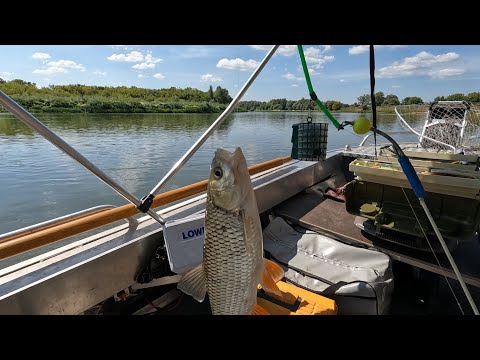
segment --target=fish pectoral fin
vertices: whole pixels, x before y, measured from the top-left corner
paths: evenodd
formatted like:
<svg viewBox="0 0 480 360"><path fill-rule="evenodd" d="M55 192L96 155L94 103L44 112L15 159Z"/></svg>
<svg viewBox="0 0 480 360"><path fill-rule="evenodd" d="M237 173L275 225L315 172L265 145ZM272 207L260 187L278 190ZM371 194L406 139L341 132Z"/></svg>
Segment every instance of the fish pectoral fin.
<svg viewBox="0 0 480 360"><path fill-rule="evenodd" d="M274 261L264 258L264 266L266 271L270 274L274 281L276 283L283 279L285 275L285 273L281 266L274 262Z"/></svg>
<svg viewBox="0 0 480 360"><path fill-rule="evenodd" d="M284 276L284 271L279 265L272 261L264 258L264 270L262 275L261 284L262 288L267 292L279 296L283 295L280 290L276 284L276 282L280 281Z"/></svg>
<svg viewBox="0 0 480 360"><path fill-rule="evenodd" d="M206 289L206 281L202 263L196 267L191 270L185 274L177 285L177 288L186 294L191 296L200 303L205 299Z"/></svg>
<svg viewBox="0 0 480 360"><path fill-rule="evenodd" d="M257 304L255 304L255 305L251 311L250 315L271 315L268 311L259 305Z"/></svg>

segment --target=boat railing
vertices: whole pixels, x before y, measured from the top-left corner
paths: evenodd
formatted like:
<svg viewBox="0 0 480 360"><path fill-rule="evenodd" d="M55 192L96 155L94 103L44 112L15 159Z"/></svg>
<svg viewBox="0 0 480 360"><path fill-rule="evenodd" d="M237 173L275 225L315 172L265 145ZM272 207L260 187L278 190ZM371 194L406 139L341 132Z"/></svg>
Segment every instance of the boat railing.
<svg viewBox="0 0 480 360"><path fill-rule="evenodd" d="M138 215L139 211L133 203L111 208L104 208L98 207L89 209L90 213L81 212L72 214L70 218L59 218L43 223L35 225L2 235L0 239L0 259L15 255L50 243L113 223L120 220L132 218L134 215ZM154 197L151 207L153 209L196 195L207 190L208 180L205 180L159 194ZM290 156L273 159L259 164L248 167L251 175L266 171L279 166L291 160Z"/></svg>
<svg viewBox="0 0 480 360"><path fill-rule="evenodd" d="M52 219L39 223L35 224L22 228L6 233L0 235L0 243L24 236L35 232L78 219L84 218L84 217L110 209L116 208L116 205L100 205L93 207L89 208ZM136 227L137 221L132 217L124 219L129 223L129 227Z"/></svg>

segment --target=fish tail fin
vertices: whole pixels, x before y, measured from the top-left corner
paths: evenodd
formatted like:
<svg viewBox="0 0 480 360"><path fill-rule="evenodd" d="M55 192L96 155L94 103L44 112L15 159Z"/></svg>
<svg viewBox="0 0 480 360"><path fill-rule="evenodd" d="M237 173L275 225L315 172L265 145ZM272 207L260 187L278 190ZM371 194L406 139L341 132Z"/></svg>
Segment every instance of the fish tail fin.
<svg viewBox="0 0 480 360"><path fill-rule="evenodd" d="M262 275L261 286L266 292L274 294L280 297L282 293L276 284L276 282L280 281L284 276L284 271L279 265L272 261L264 258L264 270Z"/></svg>
<svg viewBox="0 0 480 360"><path fill-rule="evenodd" d="M250 315L271 315L268 311L259 305L257 304L255 304L255 305L251 311Z"/></svg>

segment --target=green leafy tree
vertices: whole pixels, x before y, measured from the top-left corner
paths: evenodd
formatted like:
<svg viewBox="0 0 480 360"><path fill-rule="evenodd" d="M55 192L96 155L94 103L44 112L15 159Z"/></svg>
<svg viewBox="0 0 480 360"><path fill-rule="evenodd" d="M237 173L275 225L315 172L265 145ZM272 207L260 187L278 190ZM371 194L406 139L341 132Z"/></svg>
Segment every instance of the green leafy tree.
<svg viewBox="0 0 480 360"><path fill-rule="evenodd" d="M403 99L402 104L406 105L410 105L423 104L423 100L419 97L407 97Z"/></svg>
<svg viewBox="0 0 480 360"><path fill-rule="evenodd" d="M225 104L229 103L232 99L229 94L227 89L224 89L219 86L218 85L214 93L214 100L219 103L224 104Z"/></svg>
<svg viewBox="0 0 480 360"><path fill-rule="evenodd" d="M399 102L398 96L391 94L390 94L385 97L384 105L389 105L393 106L400 105L400 100Z"/></svg>
<svg viewBox="0 0 480 360"><path fill-rule="evenodd" d="M357 99L359 103L363 110L367 110L369 106L370 108L371 102L371 98L369 94L366 94L359 96Z"/></svg>
<svg viewBox="0 0 480 360"><path fill-rule="evenodd" d="M208 94L209 100L214 100L214 93L212 85L209 86Z"/></svg>
<svg viewBox="0 0 480 360"><path fill-rule="evenodd" d="M376 93L375 94L375 101L377 106L378 106L382 105L385 101L385 97L383 92L378 92Z"/></svg>
<svg viewBox="0 0 480 360"><path fill-rule="evenodd" d="M326 101L324 104L327 109L331 111L340 111L343 106L343 104L341 102L337 101Z"/></svg>
<svg viewBox="0 0 480 360"><path fill-rule="evenodd" d="M444 96L438 96L434 98L434 101L444 101L446 100Z"/></svg>
<svg viewBox="0 0 480 360"><path fill-rule="evenodd" d="M457 94L452 94L446 97L446 100L449 101L458 101L467 100L467 98L464 94L460 93L455 93Z"/></svg>
<svg viewBox="0 0 480 360"><path fill-rule="evenodd" d="M476 102L474 103L480 102L480 92L472 92L467 95L467 100L471 102Z"/></svg>

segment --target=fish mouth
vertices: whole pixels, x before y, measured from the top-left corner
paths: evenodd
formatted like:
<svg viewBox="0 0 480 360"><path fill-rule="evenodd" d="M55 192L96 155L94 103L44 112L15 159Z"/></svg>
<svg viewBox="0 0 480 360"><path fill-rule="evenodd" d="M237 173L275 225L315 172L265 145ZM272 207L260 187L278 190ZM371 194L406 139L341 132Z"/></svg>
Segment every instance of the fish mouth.
<svg viewBox="0 0 480 360"><path fill-rule="evenodd" d="M217 188L212 188L211 190L215 192L220 192L231 189L235 186L235 184L231 184L231 185L225 187Z"/></svg>

